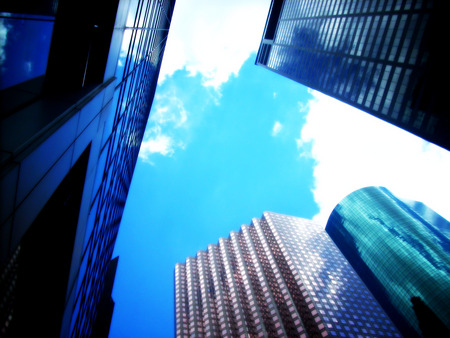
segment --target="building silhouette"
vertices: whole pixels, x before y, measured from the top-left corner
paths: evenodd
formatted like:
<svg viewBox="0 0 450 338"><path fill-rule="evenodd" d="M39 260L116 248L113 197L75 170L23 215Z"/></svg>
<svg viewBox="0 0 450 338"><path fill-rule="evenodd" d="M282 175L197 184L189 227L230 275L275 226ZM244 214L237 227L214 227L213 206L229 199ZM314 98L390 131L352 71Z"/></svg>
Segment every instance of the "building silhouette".
<svg viewBox="0 0 450 338"><path fill-rule="evenodd" d="M194 336L235 337L245 335L255 337L316 337L335 336L355 337L359 336L372 337L388 336L399 337L398 331L340 252L322 228L308 220L269 212L265 212L261 219L253 218L251 225L242 225L240 231L231 231L229 238L220 238L218 244L209 244L207 251L200 250L195 257L188 257L185 263L177 263L175 269L175 312L177 337Z"/></svg>
<svg viewBox="0 0 450 338"><path fill-rule="evenodd" d="M306 1L295 1L273 0L256 60L256 64L342 101L440 146L450 151L450 116L445 97L449 86L443 79L448 77L448 68L444 53L440 52L442 43L439 37L445 29L445 12L439 7L443 2L430 0L405 1L401 0L363 1L340 0Z"/></svg>
<svg viewBox="0 0 450 338"><path fill-rule="evenodd" d="M450 325L450 263L450 223L433 211L422 204L399 199L386 189L381 187L366 187L352 193L343 199L332 212L326 226L326 231L377 299L405 337L425 336L430 337L441 337L448 336Z"/></svg>
<svg viewBox="0 0 450 338"><path fill-rule="evenodd" d="M114 302L105 293L109 292L117 260L111 260L115 241L148 116L150 111L175 1L71 0L7 1L0 4L0 24L3 36L0 52L0 241L0 336L88 337L95 326L97 335L108 330ZM98 311L102 313L96 321Z"/></svg>

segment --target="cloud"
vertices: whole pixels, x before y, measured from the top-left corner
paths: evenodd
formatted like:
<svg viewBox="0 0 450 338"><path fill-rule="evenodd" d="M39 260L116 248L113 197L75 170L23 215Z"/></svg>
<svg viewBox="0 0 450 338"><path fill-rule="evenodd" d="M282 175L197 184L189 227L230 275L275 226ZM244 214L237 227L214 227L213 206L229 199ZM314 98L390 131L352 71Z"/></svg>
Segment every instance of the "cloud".
<svg viewBox="0 0 450 338"><path fill-rule="evenodd" d="M144 142L142 143L141 148L141 154L143 158L149 158L150 154L158 153L164 156L170 156L174 153L173 144L173 140L169 136L161 134L162 133L158 133L150 137Z"/></svg>
<svg viewBox="0 0 450 338"><path fill-rule="evenodd" d="M173 90L168 90L161 94L156 94L153 107L140 149L139 156L143 161L148 163L153 164L151 158L156 154L164 156L172 156L177 149L184 149L185 145L181 140L184 138L183 132L188 126L188 113L184 106L183 102L176 96Z"/></svg>
<svg viewBox="0 0 450 338"><path fill-rule="evenodd" d="M272 136L276 136L282 129L283 128L282 124L278 121L276 121L272 129Z"/></svg>
<svg viewBox="0 0 450 338"><path fill-rule="evenodd" d="M243 63L247 60L251 53L257 51L262 35L271 0L230 0L226 1L212 0L186 0L177 2L175 7L160 74L160 82L178 70L185 69L192 75L201 74L203 78L203 85L212 87L216 89L223 83L227 81L232 74L237 75Z"/></svg>
<svg viewBox="0 0 450 338"><path fill-rule="evenodd" d="M187 121L187 112L182 101L176 97L172 90L164 95L159 94L155 95L155 108L152 112L150 119L153 123L158 125L162 125L170 123L176 128L183 126ZM163 102L163 104L159 103Z"/></svg>
<svg viewBox="0 0 450 338"><path fill-rule="evenodd" d="M450 220L450 212L448 208L450 204L450 174L450 157L447 151L370 115L320 93L312 91L313 98L309 103L309 111L297 145L301 156L310 156L315 159L313 195L321 211L314 219L324 226L333 208L348 194L363 187L373 185L386 187L399 197L420 201L426 204L444 217Z"/></svg>
<svg viewBox="0 0 450 338"><path fill-rule="evenodd" d="M236 76L243 64L259 47L266 19L270 6L270 0L230 0L225 2L217 0L185 0L177 2L172 19L159 77L159 85L162 85L166 78L172 75L178 70L185 70L192 76L201 75L203 85L210 93L210 97L218 106L220 95L220 86L232 76ZM173 156L177 149L184 149L186 145L186 135L190 122L189 115L182 101L177 94L180 88L174 88L157 91L149 121L143 140L139 155L142 160L152 164L151 158L157 154L164 156Z"/></svg>

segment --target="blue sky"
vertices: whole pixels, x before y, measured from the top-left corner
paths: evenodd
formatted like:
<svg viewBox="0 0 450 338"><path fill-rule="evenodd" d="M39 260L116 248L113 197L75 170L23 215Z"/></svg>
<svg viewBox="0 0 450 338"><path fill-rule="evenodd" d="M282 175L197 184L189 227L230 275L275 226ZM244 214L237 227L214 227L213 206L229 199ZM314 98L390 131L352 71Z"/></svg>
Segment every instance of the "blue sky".
<svg viewBox="0 0 450 338"><path fill-rule="evenodd" d="M324 225L331 210L339 201L354 190L370 185L383 185L400 197L422 201L449 220L450 153L371 116L255 65L254 61L271 1L227 1L177 0L155 99L130 190L115 250L120 257L113 294L116 303L110 337L170 337L174 336L173 279L174 265L213 243L267 210L312 219Z"/></svg>

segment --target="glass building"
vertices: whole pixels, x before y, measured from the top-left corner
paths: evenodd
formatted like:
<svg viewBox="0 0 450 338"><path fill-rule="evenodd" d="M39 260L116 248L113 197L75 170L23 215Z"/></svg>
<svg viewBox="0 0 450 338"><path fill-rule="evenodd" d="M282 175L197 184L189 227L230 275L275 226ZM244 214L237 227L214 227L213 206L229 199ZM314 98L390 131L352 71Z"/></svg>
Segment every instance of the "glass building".
<svg viewBox="0 0 450 338"><path fill-rule="evenodd" d="M0 118L0 336L31 337L41 331L45 336L88 337L95 326L97 332L107 332L113 304L107 294L111 288L111 272L118 261L111 258L128 191L154 94L175 0L58 0L20 1L6 0L0 3ZM95 322L99 316L102 322Z"/></svg>
<svg viewBox="0 0 450 338"><path fill-rule="evenodd" d="M318 1L296 0L273 0L256 60L256 64L324 93L395 125L449 150L450 146L450 116L445 98L449 86L441 80L448 76L448 66L441 48L440 35L446 30L441 1L425 0L326 0Z"/></svg>
<svg viewBox="0 0 450 338"><path fill-rule="evenodd" d="M332 212L326 226L326 231L354 268L405 337L423 336L428 337L442 337L450 335L450 223L423 204L400 200L384 187L366 187L352 193L343 199ZM422 303L423 310L418 310L417 303Z"/></svg>
<svg viewBox="0 0 450 338"><path fill-rule="evenodd" d="M269 212L265 212L261 219L253 218L251 225L242 225L240 231L231 231L229 238L220 238L218 244L210 244L206 251L200 250L195 257L188 257L185 263L177 263L175 267L175 302L176 336L231 337L245 336L256 337L381 337L401 337L397 330L370 292L322 228L308 220Z"/></svg>

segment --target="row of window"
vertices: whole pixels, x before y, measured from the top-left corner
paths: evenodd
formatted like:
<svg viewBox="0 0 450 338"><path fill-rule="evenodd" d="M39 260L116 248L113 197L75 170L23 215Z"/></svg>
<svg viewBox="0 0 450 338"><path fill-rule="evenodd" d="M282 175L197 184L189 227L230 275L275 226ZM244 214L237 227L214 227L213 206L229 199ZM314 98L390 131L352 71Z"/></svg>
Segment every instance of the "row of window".
<svg viewBox="0 0 450 338"><path fill-rule="evenodd" d="M286 18L311 17L338 15L344 15L366 13L378 13L388 11L417 10L425 8L429 5L429 1L417 0L419 1L409 0L405 1L401 0L367 1L369 0L325 0L321 1L307 0L300 1L296 0L284 0L283 15Z"/></svg>
<svg viewBox="0 0 450 338"><path fill-rule="evenodd" d="M377 115L382 115L392 120L399 120L404 124L409 124L412 116L407 98L411 96L410 80L413 73L412 69L401 67L395 67L349 57L342 58L324 54L315 54L305 51L290 50L279 46L273 46L268 66L290 76L311 87L320 90L351 104L356 105ZM424 120L424 114L418 114L413 121L414 128L421 128Z"/></svg>
<svg viewBox="0 0 450 338"><path fill-rule="evenodd" d="M278 25L274 43L277 44L312 50L318 52L341 53L345 55L379 59L394 62L410 64L416 64L418 54L421 41L429 15L427 12L420 15L416 14L388 15L371 17L367 16L312 19L280 20Z"/></svg>

